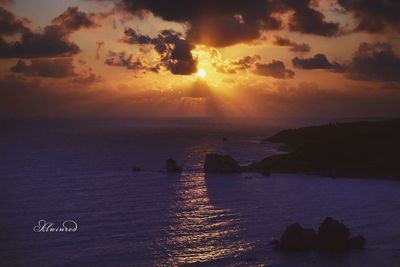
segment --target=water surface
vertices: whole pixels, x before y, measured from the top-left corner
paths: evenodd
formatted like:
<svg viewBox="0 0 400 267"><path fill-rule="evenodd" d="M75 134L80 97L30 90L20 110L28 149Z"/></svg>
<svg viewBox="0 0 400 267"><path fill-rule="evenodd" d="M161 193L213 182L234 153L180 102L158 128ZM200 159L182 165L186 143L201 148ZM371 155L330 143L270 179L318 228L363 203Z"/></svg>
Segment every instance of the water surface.
<svg viewBox="0 0 400 267"><path fill-rule="evenodd" d="M393 181L366 179L334 179L321 177L289 174L275 174L268 178L250 174L234 175L204 175L202 169L205 153L215 152L232 155L244 164L278 152L276 145L260 144L259 140L277 130L269 125L195 120L139 121L58 121L6 122L0 137L0 185L2 189L0 200L0 236L1 266L172 266L183 265L252 266L264 264L270 266L400 266L400 183ZM274 251L267 245L271 239L279 237L286 226L297 221L306 227L316 227L328 215L345 222L353 234L363 234L367 239L367 248L362 251L355 251L339 256L334 256L317 253L283 253ZM42 219L57 223L74 219L79 225L76 233L36 233L31 229ZM159 171L169 157L179 160L185 169L182 175L168 175ZM141 173L132 173L130 169L134 164L143 168Z"/></svg>

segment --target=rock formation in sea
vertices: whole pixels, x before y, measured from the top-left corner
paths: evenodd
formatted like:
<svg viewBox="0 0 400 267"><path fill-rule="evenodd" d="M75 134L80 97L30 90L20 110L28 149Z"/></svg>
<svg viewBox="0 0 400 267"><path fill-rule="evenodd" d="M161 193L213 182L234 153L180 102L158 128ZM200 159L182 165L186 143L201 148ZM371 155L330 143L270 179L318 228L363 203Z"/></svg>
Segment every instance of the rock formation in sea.
<svg viewBox="0 0 400 267"><path fill-rule="evenodd" d="M281 236L280 240L276 240L271 243L276 249L287 251L321 250L335 253L342 252L352 249L363 249L366 242L364 236L358 235L352 238L350 236L350 232L344 224L330 217L328 217L323 221L319 227L318 232L316 232L312 229L304 229L298 222L287 227Z"/></svg>
<svg viewBox="0 0 400 267"><path fill-rule="evenodd" d="M206 174L215 173L241 173L241 168L237 162L237 161L232 158L231 156L225 155L221 155L213 153L214 154L207 154L204 166L204 171Z"/></svg>
<svg viewBox="0 0 400 267"><path fill-rule="evenodd" d="M166 162L166 172L169 173L181 173L182 171L182 167L179 166L175 160L171 159L167 159Z"/></svg>

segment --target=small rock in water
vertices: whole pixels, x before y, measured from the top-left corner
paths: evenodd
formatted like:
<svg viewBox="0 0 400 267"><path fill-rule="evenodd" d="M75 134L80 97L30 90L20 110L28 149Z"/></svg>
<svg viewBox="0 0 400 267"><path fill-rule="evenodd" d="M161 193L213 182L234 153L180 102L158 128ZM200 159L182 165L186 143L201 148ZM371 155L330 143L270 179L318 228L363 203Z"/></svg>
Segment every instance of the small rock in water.
<svg viewBox="0 0 400 267"><path fill-rule="evenodd" d="M182 171L182 167L178 166L177 162L176 161L172 159L168 159L167 161L166 159L166 172L169 173L181 173Z"/></svg>
<svg viewBox="0 0 400 267"><path fill-rule="evenodd" d="M132 167L132 171L135 172L140 172L141 170L141 168L137 166L133 166L135 167Z"/></svg>

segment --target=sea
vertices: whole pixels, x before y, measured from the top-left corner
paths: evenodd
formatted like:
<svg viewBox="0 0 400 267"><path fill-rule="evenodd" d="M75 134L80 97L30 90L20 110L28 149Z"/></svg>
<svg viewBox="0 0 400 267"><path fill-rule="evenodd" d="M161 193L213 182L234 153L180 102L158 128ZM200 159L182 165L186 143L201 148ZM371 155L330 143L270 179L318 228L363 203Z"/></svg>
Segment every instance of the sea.
<svg viewBox="0 0 400 267"><path fill-rule="evenodd" d="M0 266L97 266L272 266L324 266L400 267L400 182L391 180L351 178L334 178L274 172L270 177L249 173L234 175L206 175L202 172L206 153L217 153L234 157L241 164L247 164L281 152L281 145L261 142L282 128L261 120L195 119L164 119L109 119L95 120L75 119L11 120L1 121L0 136ZM318 252L288 252L276 251L268 244L274 239L278 239L288 225L297 222L305 227L316 229L328 215L346 224L352 235L362 234L367 240L365 249L335 255ZM184 168L182 174L168 174L164 172L165 160L171 158ZM141 167L141 172L133 172L132 167ZM70 231L56 231L64 225Z"/></svg>

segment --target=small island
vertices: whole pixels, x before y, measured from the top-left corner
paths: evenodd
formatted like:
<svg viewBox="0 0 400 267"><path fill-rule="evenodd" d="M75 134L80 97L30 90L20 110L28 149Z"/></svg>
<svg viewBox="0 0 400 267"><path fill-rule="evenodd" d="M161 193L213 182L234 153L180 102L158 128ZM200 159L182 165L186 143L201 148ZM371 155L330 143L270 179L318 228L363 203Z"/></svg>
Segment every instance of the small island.
<svg viewBox="0 0 400 267"><path fill-rule="evenodd" d="M267 171L284 172L296 172L334 177L364 177L387 178L400 180L400 118L391 120L344 123L339 123L295 129L284 130L264 140L264 142L279 143L283 144L288 153L280 155L271 156L242 168L246 172L263 172Z"/></svg>

